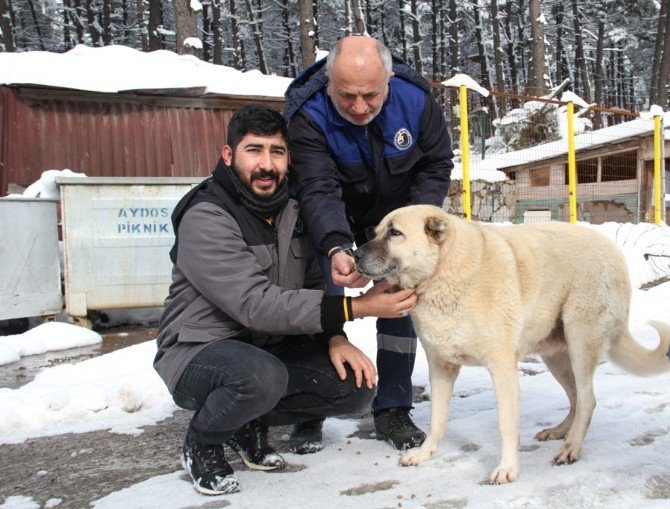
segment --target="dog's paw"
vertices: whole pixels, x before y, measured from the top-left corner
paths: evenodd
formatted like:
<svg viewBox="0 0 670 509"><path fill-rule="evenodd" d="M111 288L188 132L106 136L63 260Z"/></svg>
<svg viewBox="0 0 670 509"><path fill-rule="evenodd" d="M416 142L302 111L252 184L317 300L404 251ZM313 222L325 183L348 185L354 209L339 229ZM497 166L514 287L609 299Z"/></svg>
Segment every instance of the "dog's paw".
<svg viewBox="0 0 670 509"><path fill-rule="evenodd" d="M561 440L565 438L566 434L566 430L556 427L554 428L550 428L542 430L535 435L535 439L539 441L557 440Z"/></svg>
<svg viewBox="0 0 670 509"><path fill-rule="evenodd" d="M431 454L429 451L426 451L421 448L415 448L401 455L399 463L404 466L417 466L424 461L430 458Z"/></svg>
<svg viewBox="0 0 670 509"><path fill-rule="evenodd" d="M581 450L581 445L577 445L567 440L562 446L557 453L554 458L554 464L558 465L569 464L573 463L579 459Z"/></svg>
<svg viewBox="0 0 670 509"><path fill-rule="evenodd" d="M519 476L519 470L518 465L510 465L506 466L501 464L495 469L491 475L490 480L491 484L504 484L517 481Z"/></svg>

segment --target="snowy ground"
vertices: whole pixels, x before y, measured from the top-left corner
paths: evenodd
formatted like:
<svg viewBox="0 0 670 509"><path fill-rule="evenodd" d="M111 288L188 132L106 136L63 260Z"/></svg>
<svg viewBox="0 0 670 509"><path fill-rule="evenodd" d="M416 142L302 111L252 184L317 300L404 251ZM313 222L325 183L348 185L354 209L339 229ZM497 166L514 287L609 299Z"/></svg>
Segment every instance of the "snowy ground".
<svg viewBox="0 0 670 509"><path fill-rule="evenodd" d="M267 473L239 470L241 493L213 498L197 494L182 471L177 469L124 488L94 502L94 508L154 508L230 507L239 508L307 507L550 508L670 508L670 373L649 378L634 378L605 361L596 372L595 389L598 402L580 461L568 466L553 466L550 461L559 446L558 442L540 443L532 438L539 429L559 422L567 411L567 400L562 390L541 362L531 359L521 364L521 477L517 483L493 487L486 482L499 456L496 405L488 372L480 368L463 368L456 384L449 429L434 458L416 469L398 466L398 452L358 431L360 422L348 419L328 419L324 427L326 448L318 454L303 456L285 454L290 467L287 472ZM15 444L36 437L107 429L118 434L136 434L173 414L176 409L160 379L150 367L156 346L150 341L82 362L47 368L31 382L18 389L0 389L0 443ZM651 231L647 225L605 225L596 228L623 245L636 286L669 273L667 259L659 256L644 259L644 253L667 254L670 244L667 227ZM644 324L649 318L670 322L670 281L646 290L635 289L630 324L635 338L649 348L657 341L654 330ZM0 338L4 348L23 342L24 351L31 353L31 341L63 343L74 336L69 332L41 326L20 337ZM351 339L374 358L374 320L366 318L347 325ZM62 499L54 498L41 505L28 496L14 495L1 502L0 508L29 508L67 506L67 493ZM428 386L427 363L422 350L417 355L414 384ZM418 403L413 412L417 424L428 429L430 402Z"/></svg>

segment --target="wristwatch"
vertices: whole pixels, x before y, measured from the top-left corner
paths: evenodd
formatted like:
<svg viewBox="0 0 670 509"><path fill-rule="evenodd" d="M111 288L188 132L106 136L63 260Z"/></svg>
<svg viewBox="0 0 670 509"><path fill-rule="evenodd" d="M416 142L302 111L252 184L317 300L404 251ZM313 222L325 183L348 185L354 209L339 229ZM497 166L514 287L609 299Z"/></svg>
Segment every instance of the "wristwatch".
<svg viewBox="0 0 670 509"><path fill-rule="evenodd" d="M353 245L351 244L343 244L345 245L338 246L332 249L328 254L328 260L331 261L333 256L338 253L343 252L349 256L353 258L354 257L353 250Z"/></svg>

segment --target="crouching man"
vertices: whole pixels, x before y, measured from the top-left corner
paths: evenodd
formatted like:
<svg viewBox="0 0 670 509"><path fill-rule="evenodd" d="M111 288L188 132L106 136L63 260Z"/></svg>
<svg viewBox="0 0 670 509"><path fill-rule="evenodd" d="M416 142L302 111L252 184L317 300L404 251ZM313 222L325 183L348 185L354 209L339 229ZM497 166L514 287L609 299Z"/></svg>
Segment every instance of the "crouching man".
<svg viewBox="0 0 670 509"><path fill-rule="evenodd" d="M267 470L284 468L284 460L267 441L268 426L293 424L289 445L291 452L302 454L320 450L323 419L364 409L373 399L376 368L370 359L348 341L342 329L344 321L363 316L394 317L416 305L416 295L409 289L390 294L388 286L379 285L356 298L326 295L324 283L295 201L289 199L286 178L289 160L286 139L286 126L280 114L264 106L248 105L237 111L229 121L227 143L211 176L181 199L172 216L176 240L170 255L173 262L172 283L158 331L158 349L154 365L179 406L194 411L183 445L183 465L192 477L196 491L211 495L231 493L240 490L236 476L224 456L224 443L231 447L249 468Z"/></svg>

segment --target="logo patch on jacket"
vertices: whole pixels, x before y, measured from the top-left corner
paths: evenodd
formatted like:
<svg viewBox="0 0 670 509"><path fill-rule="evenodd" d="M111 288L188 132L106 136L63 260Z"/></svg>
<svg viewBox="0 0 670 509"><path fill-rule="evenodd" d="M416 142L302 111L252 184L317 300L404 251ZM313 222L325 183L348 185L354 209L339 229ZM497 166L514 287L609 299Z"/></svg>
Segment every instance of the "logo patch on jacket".
<svg viewBox="0 0 670 509"><path fill-rule="evenodd" d="M394 136L394 146L399 150L405 150L411 147L413 142L412 136L408 129L403 127L396 132Z"/></svg>

